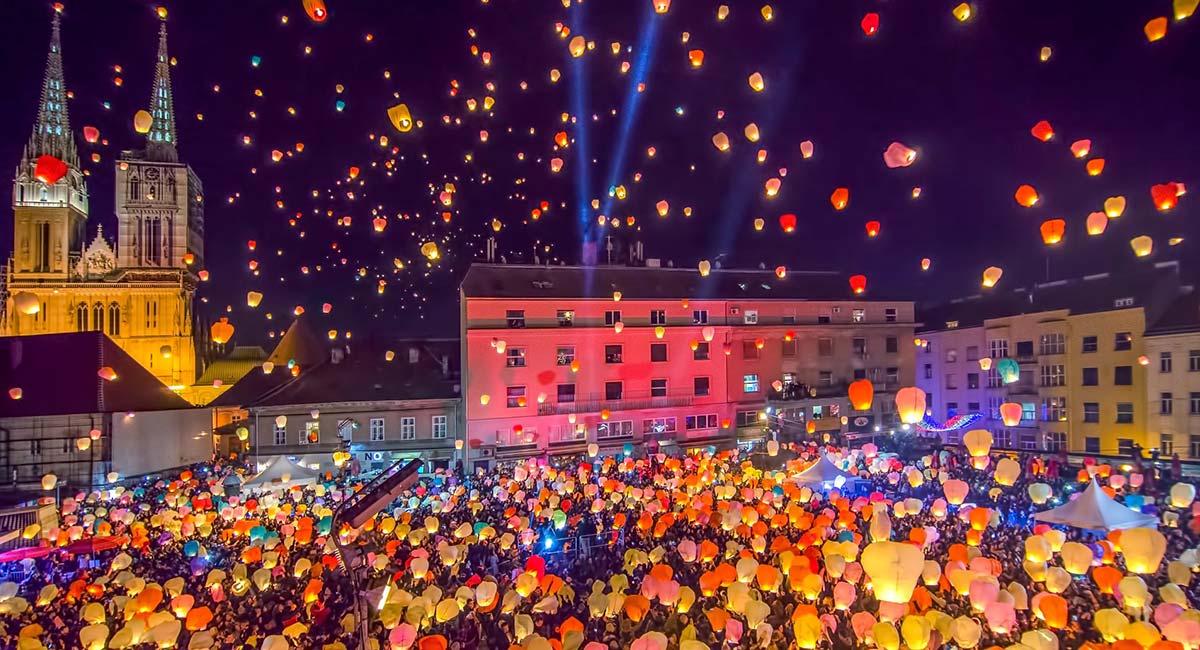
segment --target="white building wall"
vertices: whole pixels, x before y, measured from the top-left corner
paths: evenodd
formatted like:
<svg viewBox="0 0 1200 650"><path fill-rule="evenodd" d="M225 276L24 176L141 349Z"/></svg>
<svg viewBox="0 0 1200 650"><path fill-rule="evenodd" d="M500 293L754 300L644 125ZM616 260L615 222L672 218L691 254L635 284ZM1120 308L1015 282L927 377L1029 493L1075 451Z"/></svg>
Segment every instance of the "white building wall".
<svg viewBox="0 0 1200 650"><path fill-rule="evenodd" d="M210 460L213 453L210 410L202 408L144 412L131 414L117 413L112 415L112 469L123 478L145 474Z"/></svg>
<svg viewBox="0 0 1200 650"><path fill-rule="evenodd" d="M1180 334L1149 336L1144 339L1146 354L1150 361L1147 369L1147 442L1156 447L1167 457L1176 452L1182 458L1200 459L1200 401L1195 402L1197 407L1193 413L1193 397L1200 398L1200 331ZM1170 401L1169 413L1165 412L1164 401ZM1193 354L1198 361L1192 362Z"/></svg>
<svg viewBox="0 0 1200 650"><path fill-rule="evenodd" d="M918 337L929 343L916 354L916 385L927 393L926 409L937 422L945 421L951 408L959 414L977 411L985 414L985 419L969 428L991 429L992 422L988 419L987 372L981 370L978 358L989 356L983 326L919 333ZM943 434L943 442L957 445L963 432ZM975 388L971 387L972 374L976 379Z"/></svg>

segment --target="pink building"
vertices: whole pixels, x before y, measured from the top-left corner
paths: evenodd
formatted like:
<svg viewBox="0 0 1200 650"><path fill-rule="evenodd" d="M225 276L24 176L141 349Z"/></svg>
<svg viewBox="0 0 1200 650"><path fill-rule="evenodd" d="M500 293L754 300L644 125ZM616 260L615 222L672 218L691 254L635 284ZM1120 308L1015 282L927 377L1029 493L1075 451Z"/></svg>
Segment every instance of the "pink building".
<svg viewBox="0 0 1200 650"><path fill-rule="evenodd" d="M727 447L763 436L768 412L783 406L804 411L816 397L849 411L844 387L853 379L870 378L877 388L876 410L898 386L913 384L913 303L854 297L845 276L833 273L789 273L784 280L767 271L714 270L705 278L695 270L646 267L560 267L476 264L460 286L467 465L535 455L580 454L593 442L605 453L619 451L626 445L698 447ZM820 408L806 416L819 418L829 412Z"/></svg>

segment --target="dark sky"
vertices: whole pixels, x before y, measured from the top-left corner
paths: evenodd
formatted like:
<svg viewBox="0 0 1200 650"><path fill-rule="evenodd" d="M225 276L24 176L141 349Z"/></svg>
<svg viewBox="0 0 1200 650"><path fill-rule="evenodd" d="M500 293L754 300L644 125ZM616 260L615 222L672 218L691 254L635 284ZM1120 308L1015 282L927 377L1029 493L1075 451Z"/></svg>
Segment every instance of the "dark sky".
<svg viewBox="0 0 1200 650"><path fill-rule="evenodd" d="M577 263L584 231L596 237L599 212L623 221L598 233L643 241L648 255L689 267L723 253L729 264L866 273L872 292L929 301L975 292L984 267L1001 265L1008 288L1045 278L1047 256L1051 278L1123 269L1167 259L1195 258L1199 154L1195 114L1200 102L1200 16L1171 24L1164 40L1148 43L1142 27L1151 17L1172 15L1170 0L976 0L971 21L959 23L948 0L774 2L774 21L764 22L759 3L731 0L728 20L717 22L718 1L676 0L666 15L654 15L650 0L589 0L565 10L558 0L326 0L330 17L319 26L306 17L300 0L276 1L166 2L181 155L205 182L209 282L201 287L206 317L229 314L244 342L285 327L296 304L317 316L319 327L444 335L457 331L457 283L499 220L498 246L509 261L528 260L534 242L551 246L551 257ZM119 150L141 146L131 116L148 103L158 22L153 1L69 0L64 14L63 46L72 125L90 173L91 222L114 234L113 161ZM37 0L0 2L0 45L9 94L1 106L0 160L15 165L32 127L49 36L50 3ZM1084 234L1084 219L1112 195L1127 196L1128 210L1097 238ZM1150 202L1150 185L1171 181L1194 188L1172 212L1159 213ZM1090 178L1068 148L1078 138L1092 139L1091 156L1107 159L1103 175ZM387 107L405 101L424 126L402 134L388 124ZM920 152L913 166L888 170L881 154L895 140ZM559 21L597 45L576 60L554 27ZM1042 244L1038 225L1054 217L1067 220L1066 240L1052 249ZM1128 241L1141 233L1154 237L1156 252L1149 260L1133 258ZM1036 186L1043 200L1033 210L1017 206L1013 193L1023 182ZM851 189L849 207L834 212L828 197L839 185ZM98 126L109 145L87 145L79 133L84 125ZM1051 121L1057 136L1044 144L1029 132L1042 119ZM762 184L786 168L779 197L767 201ZM879 32L867 38L859 25L867 11L880 14ZM437 241L442 259L428 265L418 249L426 241ZM798 215L797 232L784 235L777 222L784 212ZM732 151L719 153L710 140L718 130L730 135ZM493 111L468 111L466 100L495 97ZM767 79L764 93L752 92L746 78L757 70ZM437 201L447 181L458 189L449 209ZM695 47L705 50L704 66L693 70L686 54ZM299 141L304 150L273 164L271 150L292 151ZM248 289L266 295L257 310L245 306ZM763 133L756 145L741 134L750 121ZM389 218L383 233L373 231L373 209ZM0 230L0 251L11 248L9 219ZM613 184L627 186L625 201L606 199ZM803 161L799 144L813 140L817 155ZM868 240L863 225L880 220L882 234ZM469 51L473 44L493 55L490 67ZM566 151L553 151L560 129L572 140ZM544 200L552 207L536 222L529 215ZM660 199L671 203L666 219L654 211ZM550 173L551 157L566 161L560 174ZM1048 63L1038 59L1045 44L1054 50ZM754 161L759 148L768 150L766 165ZM768 222L762 233L751 226L757 216Z"/></svg>

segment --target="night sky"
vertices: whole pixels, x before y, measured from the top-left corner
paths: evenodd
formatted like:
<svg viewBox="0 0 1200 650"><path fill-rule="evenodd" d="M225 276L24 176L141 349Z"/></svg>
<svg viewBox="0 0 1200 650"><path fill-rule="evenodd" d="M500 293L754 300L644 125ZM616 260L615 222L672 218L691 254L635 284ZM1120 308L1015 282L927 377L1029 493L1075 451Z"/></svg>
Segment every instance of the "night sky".
<svg viewBox="0 0 1200 650"><path fill-rule="evenodd" d="M1200 138L1195 121L1200 101L1200 16L1175 22L1171 0L974 0L970 21L956 21L951 0L775 1L769 23L760 12L763 3L728 0L729 17L719 22L717 0L674 0L666 14L655 14L651 0L589 0L567 9L557 0L327 0L328 18L316 25L297 0L166 2L180 154L198 173L206 190L206 263L212 279L201 287L203 317L231 316L238 342L265 341L267 331L285 329L300 304L322 329L451 335L457 331L457 282L493 234L506 260L529 262L534 245L549 246L551 260L578 263L583 240L611 236L644 242L646 254L688 268L719 255L726 266L833 270L867 274L871 293L931 301L978 292L982 269L995 264L1006 271L997 291L1046 278L1059 278L1197 257L1196 191L1167 213L1155 209L1149 188L1169 181L1200 188ZM158 25L154 1L66 0L63 45L71 122L89 178L91 225L115 237L113 166L118 151L144 145L131 120L149 101ZM15 167L35 118L49 35L50 3L38 0L0 2L0 41L8 98L0 104L0 159ZM1083 221L1116 194L1126 196L1129 207L1099 236L1087 236ZM895 141L919 152L913 165L889 170L882 153ZM421 125L404 134L389 124L387 108L405 102ZM1039 225L1057 217L1068 222L1063 243L1043 245ZM1170 18L1166 38L1150 43L1142 27L1158 15ZM1154 255L1135 259L1128 240L1144 233L1154 238ZM1029 210L1013 199L1018 186L1029 183L1042 199ZM829 197L838 186L850 189L849 206L835 212ZM1056 135L1044 143L1030 133L1039 120L1049 120ZM580 34L596 48L574 59L569 44ZM1070 145L1082 138L1093 141L1088 159L1073 158ZM878 33L868 37L859 23L869 11L879 15ZM81 129L97 126L109 145L84 143ZM1107 161L1101 176L1088 176L1084 162L1100 156ZM773 176L783 181L777 198L766 199L763 184ZM711 139L720 130L729 136L731 151L719 152ZM778 216L796 214L796 232L783 234ZM429 263L419 249L435 241L441 258ZM11 220L4 220L0 250L11 249ZM266 296L255 310L245 304L249 289ZM456 187L449 208L438 199L448 182ZM766 90L754 93L747 78L758 71ZM756 144L742 134L750 122L762 133ZM704 50L701 68L688 62L692 49ZM865 234L870 219L882 223L877 238ZM626 187L625 200L608 197L616 184ZM815 147L813 158L802 158L801 141ZM565 150L554 144L559 130L570 140ZM381 233L371 223L380 214L388 220ZM599 214L621 222L598 227Z"/></svg>

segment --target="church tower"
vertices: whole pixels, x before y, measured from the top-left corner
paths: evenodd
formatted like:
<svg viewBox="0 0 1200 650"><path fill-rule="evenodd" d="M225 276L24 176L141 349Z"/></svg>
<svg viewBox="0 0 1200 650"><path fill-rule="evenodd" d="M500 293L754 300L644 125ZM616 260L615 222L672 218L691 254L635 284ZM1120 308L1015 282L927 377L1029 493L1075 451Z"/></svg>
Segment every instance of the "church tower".
<svg viewBox="0 0 1200 650"><path fill-rule="evenodd" d="M65 280L73 268L72 256L78 254L84 242L88 209L88 195L69 121L60 37L60 10L55 10L52 19L51 39L36 122L17 169L13 186L14 231L14 254L12 260L12 273L19 280ZM38 179L36 172L39 158L50 157L66 164L66 173L50 185Z"/></svg>

